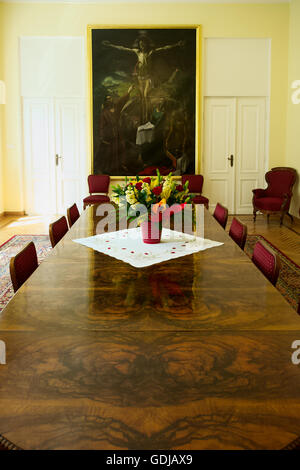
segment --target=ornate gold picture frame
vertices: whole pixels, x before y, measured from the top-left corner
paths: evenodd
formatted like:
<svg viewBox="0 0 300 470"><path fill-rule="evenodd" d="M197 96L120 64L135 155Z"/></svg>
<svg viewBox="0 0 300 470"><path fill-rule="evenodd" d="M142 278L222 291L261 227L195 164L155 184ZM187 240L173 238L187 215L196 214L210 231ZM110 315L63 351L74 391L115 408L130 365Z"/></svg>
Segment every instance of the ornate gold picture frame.
<svg viewBox="0 0 300 470"><path fill-rule="evenodd" d="M200 146L200 86L201 26L97 26L89 25L88 30L89 70L90 78L91 146L91 172L97 174L107 174L114 178L121 179L126 176L155 174L158 168L162 175L172 173L177 176L196 173Z"/></svg>

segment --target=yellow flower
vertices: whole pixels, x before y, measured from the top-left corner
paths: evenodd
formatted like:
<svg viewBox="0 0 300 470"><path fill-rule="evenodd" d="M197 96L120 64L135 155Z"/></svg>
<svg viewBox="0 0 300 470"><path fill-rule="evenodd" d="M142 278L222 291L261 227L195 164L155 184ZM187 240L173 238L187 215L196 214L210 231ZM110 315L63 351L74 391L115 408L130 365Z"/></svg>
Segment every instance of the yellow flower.
<svg viewBox="0 0 300 470"><path fill-rule="evenodd" d="M112 202L118 205L119 205L119 196L117 196L113 195L112 198Z"/></svg>
<svg viewBox="0 0 300 470"><path fill-rule="evenodd" d="M126 201L131 205L136 203L137 201L136 196L135 198L134 190L129 187L126 192Z"/></svg>
<svg viewBox="0 0 300 470"><path fill-rule="evenodd" d="M152 181L151 179L151 186L150 184L151 189L152 189L157 186L159 185L159 181L158 176L156 179L155 177Z"/></svg>
<svg viewBox="0 0 300 470"><path fill-rule="evenodd" d="M163 198L168 199L170 197L172 190L172 186L173 184L171 178L168 176L165 181L163 185L162 193L162 197L165 197Z"/></svg>
<svg viewBox="0 0 300 470"><path fill-rule="evenodd" d="M142 189L146 190L147 193L150 193L150 187L148 183L143 182L142 187Z"/></svg>
<svg viewBox="0 0 300 470"><path fill-rule="evenodd" d="M161 196L167 200L170 197L171 191L172 188L168 186L167 187L163 187L163 190L161 195L163 195Z"/></svg>

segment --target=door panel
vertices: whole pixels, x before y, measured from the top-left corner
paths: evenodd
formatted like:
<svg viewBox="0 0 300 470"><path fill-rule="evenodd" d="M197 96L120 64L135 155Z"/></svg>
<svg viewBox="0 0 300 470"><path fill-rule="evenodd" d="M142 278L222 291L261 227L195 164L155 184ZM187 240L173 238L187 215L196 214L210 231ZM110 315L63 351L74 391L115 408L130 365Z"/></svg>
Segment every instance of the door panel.
<svg viewBox="0 0 300 470"><path fill-rule="evenodd" d="M71 205L75 202L81 208L84 195L83 189L85 180L85 175L84 162L86 161L84 139L84 134L82 124L84 122L85 106L84 100L80 99L55 99L56 130L56 143L57 163L56 167L57 189L57 204L58 212L62 213Z"/></svg>
<svg viewBox="0 0 300 470"><path fill-rule="evenodd" d="M236 204L235 213L242 214L252 213L252 189L263 186L263 181L265 165L265 98L239 98L237 101L237 134L236 165L235 169L236 173Z"/></svg>
<svg viewBox="0 0 300 470"><path fill-rule="evenodd" d="M24 121L24 142L25 164L25 185L26 189L25 208L27 214L50 214L56 212L55 196L54 161L52 157L55 151L54 144L53 111L53 100L42 98L40 99L24 99L23 105Z"/></svg>
<svg viewBox="0 0 300 470"><path fill-rule="evenodd" d="M209 198L210 202L210 206L213 210L217 202L221 202L232 212L234 208L234 166L232 168L228 159L235 151L235 99L229 98L206 98L204 109L205 114L204 127L204 185L203 194Z"/></svg>

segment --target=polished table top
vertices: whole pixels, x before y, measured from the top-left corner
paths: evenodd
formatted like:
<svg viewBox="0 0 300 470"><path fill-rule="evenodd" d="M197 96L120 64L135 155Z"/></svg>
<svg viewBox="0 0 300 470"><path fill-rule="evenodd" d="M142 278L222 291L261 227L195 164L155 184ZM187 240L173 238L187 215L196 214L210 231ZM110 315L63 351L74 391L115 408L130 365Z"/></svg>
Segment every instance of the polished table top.
<svg viewBox="0 0 300 470"><path fill-rule="evenodd" d="M140 269L76 243L71 240L95 235L98 218L93 207L86 210L69 232L17 293L5 309L0 320L0 338L7 344L7 366L0 366L0 434L22 449L281 449L300 434L300 367L291 363L291 343L300 338L300 318L229 237L209 213L205 211L205 238L223 242L222 246Z"/></svg>

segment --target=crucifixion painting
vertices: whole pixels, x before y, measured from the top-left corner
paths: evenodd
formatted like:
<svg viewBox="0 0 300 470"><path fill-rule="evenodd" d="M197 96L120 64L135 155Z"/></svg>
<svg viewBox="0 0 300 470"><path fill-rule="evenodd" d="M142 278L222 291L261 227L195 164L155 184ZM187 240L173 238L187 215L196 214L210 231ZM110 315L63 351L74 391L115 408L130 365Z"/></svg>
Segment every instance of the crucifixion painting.
<svg viewBox="0 0 300 470"><path fill-rule="evenodd" d="M108 174L112 176L153 175L159 169L162 174L172 173L176 175L195 173L196 91L196 28L156 29L96 29L91 29L92 63L93 146L93 170L95 174Z"/></svg>

